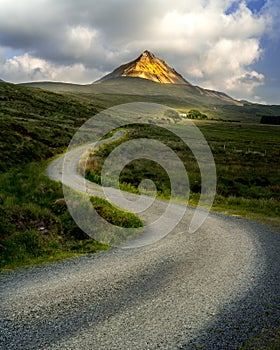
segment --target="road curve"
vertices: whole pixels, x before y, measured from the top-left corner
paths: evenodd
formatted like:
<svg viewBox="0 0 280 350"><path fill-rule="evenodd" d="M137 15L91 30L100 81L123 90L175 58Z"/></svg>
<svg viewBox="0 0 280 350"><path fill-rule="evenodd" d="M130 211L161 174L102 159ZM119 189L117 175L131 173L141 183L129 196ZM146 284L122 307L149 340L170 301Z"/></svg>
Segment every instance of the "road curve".
<svg viewBox="0 0 280 350"><path fill-rule="evenodd" d="M111 349L235 349L250 337L268 326L275 327L279 319L279 287L280 283L279 260L280 235L257 223L212 212L198 231L192 234L188 233L188 226L193 214L193 209L181 206L174 206L174 210L184 209L185 213L180 223L166 236L159 240L161 232L145 232L139 239L132 242L129 249L116 248L87 257L83 257L41 267L0 275L1 318L0 323L0 349L53 349ZM97 195L102 192L96 184L85 184L85 180L77 174L75 165L84 148L72 154L65 166L63 181L71 187ZM151 209L139 214L147 224L161 214L167 203L157 199ZM52 162L47 169L48 176L55 180L61 180L63 156ZM154 244L140 246L151 238Z"/></svg>

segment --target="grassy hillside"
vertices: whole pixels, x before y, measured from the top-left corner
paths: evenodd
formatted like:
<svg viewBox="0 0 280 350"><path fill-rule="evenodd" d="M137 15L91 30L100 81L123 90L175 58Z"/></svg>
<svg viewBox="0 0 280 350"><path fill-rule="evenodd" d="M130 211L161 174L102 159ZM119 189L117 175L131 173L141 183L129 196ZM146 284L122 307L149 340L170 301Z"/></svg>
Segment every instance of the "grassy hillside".
<svg viewBox="0 0 280 350"><path fill-rule="evenodd" d="M16 85L4 83L0 83L0 171L4 171L14 166L18 166L33 161L37 161L48 158L65 150L70 140L76 129L80 126L90 117L98 112L102 108L92 102L84 102L76 98L72 98L59 94L32 88L28 88Z"/></svg>
<svg viewBox="0 0 280 350"><path fill-rule="evenodd" d="M100 83L85 85L65 84L61 83L43 82L32 83L27 85L41 88L52 91L66 93L73 96L78 96L88 100L98 102L107 107L123 103L143 101L148 102L153 102L162 104L166 104L171 107L180 109L183 112L195 108L206 114L211 118L242 121L255 123L260 121L262 115L280 115L280 106L268 106L236 101L221 93L200 89L193 86L185 86L165 84L160 84L144 79L125 77L113 79Z"/></svg>
<svg viewBox="0 0 280 350"><path fill-rule="evenodd" d="M279 169L280 143L279 127L275 126L257 125L208 121L196 121L196 124L200 129L208 142L214 157L217 170L217 190L214 205L214 209L237 215L243 215L253 218L271 218L267 220L280 226L280 190L279 181L280 173ZM165 130L154 126L144 127L138 126L134 129L129 129L126 135L126 139L147 138L157 139L172 148L182 160L188 172L191 194L191 203L196 204L201 190L201 180L199 168L193 155L183 143ZM136 160L126 166L120 174L120 182L123 188L129 191L138 192L137 188L143 179L148 178L154 180L157 186L158 195L168 199L170 195L170 182L164 170L149 160ZM114 147L121 142L116 140L113 144L104 145L95 151L87 161L86 175L89 180L100 183L100 176L103 162ZM180 129L181 133L186 122L182 121L172 126L172 130Z"/></svg>
<svg viewBox="0 0 280 350"><path fill-rule="evenodd" d="M175 102L174 97L151 96L147 99L144 95L95 94L87 92L81 93L56 93L35 88L4 83L0 83L0 200L0 243L1 267L19 266L41 261L58 259L76 254L92 252L106 247L90 239L75 225L66 208L60 185L48 179L44 174L45 160L66 150L68 144L76 129L90 117L107 106L128 101ZM274 126L216 122L196 122L208 141L214 154L218 169L218 192L215 203L217 209L227 210L231 213L262 215L274 219L279 215L279 173L278 169L279 149L279 127ZM199 171L193 159L182 149L189 164L193 204L197 201L199 190ZM139 174L132 177L129 167L121 174L126 183L130 178L130 191L141 179L141 175L145 169L145 176L149 176L149 165L133 164L139 167ZM157 173L151 176L156 176L162 196L168 196L168 182L162 181L162 174ZM228 109L227 113L239 119L244 117L236 112L240 106L221 106L217 109ZM256 106L248 104L247 108L256 115ZM272 106L266 109L267 114L276 112ZM111 207L104 203L104 216ZM182 128L184 122L180 121L175 127ZM89 172L88 176L95 176L94 172ZM134 132L131 137L138 137ZM162 140L162 135L157 136Z"/></svg>
<svg viewBox="0 0 280 350"><path fill-rule="evenodd" d="M0 211L1 215L0 224L0 270L10 268L49 261L53 261L78 255L92 253L102 249L108 249L111 242L107 245L98 242L91 238L76 225L69 213L64 198L61 184L52 181L46 177L45 172L46 162L28 164L20 169L11 169L7 172L0 174ZM91 202L99 214L105 219L110 218L111 223L120 227L142 227L142 222L133 214L119 210L103 199L92 197ZM117 226L111 234L115 244L119 236L123 234Z"/></svg>
<svg viewBox="0 0 280 350"><path fill-rule="evenodd" d="M62 186L46 177L45 170L47 164L44 160L65 151L76 129L101 108L98 104L80 99L59 94L5 83L0 83L0 200L0 270L10 268L48 261L52 261L81 254L92 253L109 247L88 237L74 222L68 211L63 197ZM116 225L138 227L142 225L134 215L120 211L121 221L117 220ZM92 203L105 217L112 216L112 206L104 200L100 205L98 200L92 198Z"/></svg>

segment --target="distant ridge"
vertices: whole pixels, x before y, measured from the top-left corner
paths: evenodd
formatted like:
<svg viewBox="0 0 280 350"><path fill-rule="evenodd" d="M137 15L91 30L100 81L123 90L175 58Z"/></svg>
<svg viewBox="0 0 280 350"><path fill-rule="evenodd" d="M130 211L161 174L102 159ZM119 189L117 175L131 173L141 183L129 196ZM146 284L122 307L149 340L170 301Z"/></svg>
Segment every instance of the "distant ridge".
<svg viewBox="0 0 280 350"><path fill-rule="evenodd" d="M155 82L167 86L176 86L189 89L194 95L198 94L202 96L217 99L226 103L231 103L241 105L243 104L232 98L228 95L222 92L203 88L193 85L174 69L169 66L162 60L146 49L138 58L128 63L121 65L112 72L106 75L92 84L93 86L99 83L108 83L113 84L117 82L121 90L122 83L117 79L138 79ZM130 84L127 80L124 84Z"/></svg>
<svg viewBox="0 0 280 350"><path fill-rule="evenodd" d="M83 85L69 83L45 81L20 84L28 87L39 88L62 94L71 94L83 99L88 99L96 101L102 108L120 104L138 101L164 104L176 109L183 111L192 109L196 109L205 114L210 118L215 118L240 121L245 120L258 123L263 115L272 116L279 115L280 106L268 106L251 103L243 100L240 101L235 99L223 92L203 88L192 84L188 81L174 69L170 67L162 60L158 58L152 53L146 50L136 59L120 66L94 83Z"/></svg>
<svg viewBox="0 0 280 350"><path fill-rule="evenodd" d="M147 79L158 83L165 84L169 84L192 85L187 81L174 69L170 67L162 60L158 58L152 53L146 50L136 59L115 69L113 72L105 76L96 82L103 82L110 79L122 77L133 77Z"/></svg>

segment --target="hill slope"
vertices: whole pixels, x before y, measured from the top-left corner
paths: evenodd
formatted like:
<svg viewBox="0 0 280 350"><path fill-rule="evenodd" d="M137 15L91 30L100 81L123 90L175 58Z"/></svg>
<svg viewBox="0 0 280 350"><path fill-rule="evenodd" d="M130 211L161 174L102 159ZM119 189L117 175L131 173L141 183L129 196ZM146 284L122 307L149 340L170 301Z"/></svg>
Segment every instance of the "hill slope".
<svg viewBox="0 0 280 350"><path fill-rule="evenodd" d="M97 112L97 108L91 103L82 101L55 93L40 90L7 83L0 83L0 151L0 172L8 170L11 166L18 166L32 161L45 159L63 151L67 147L69 142L77 127L83 124L84 121Z"/></svg>
<svg viewBox="0 0 280 350"><path fill-rule="evenodd" d="M185 79L174 69L170 67L162 60L158 58L149 51L144 51L139 57L132 61L117 68L112 72L94 83L88 85L66 84L54 82L36 82L27 85L58 92L65 92L75 94L82 94L88 97L88 94L103 95L105 94L142 96L146 98L157 96L157 100L161 99L163 101L172 99L170 106L176 107L186 105L191 107L202 106L212 106L224 104L242 105L244 104L221 92L204 89L193 85Z"/></svg>
<svg viewBox="0 0 280 350"><path fill-rule="evenodd" d="M262 116L280 116L280 106L268 106L255 104L244 101L240 101L236 100L222 92L206 89L193 85L186 80L177 72L163 61L148 51L145 51L136 59L115 69L114 71L92 84L84 85L54 82L37 82L25 84L25 85L70 95L99 103L105 107L131 102L153 102L167 105L174 108L179 109L184 113L191 109L197 109L211 118L240 121L259 122Z"/></svg>
<svg viewBox="0 0 280 350"><path fill-rule="evenodd" d="M259 122L262 115L271 116L280 116L280 106L274 105L270 106L237 101L222 93L204 89L190 85L160 84L146 79L129 77L120 77L107 80L103 82L86 85L67 84L56 82L37 82L25 84L25 86L37 87L46 90L81 98L85 101L88 100L92 103L98 104L107 107L123 103L136 102L151 102L163 104L180 110L184 112L194 108L199 110L207 115L211 118L228 120L226 119L248 122Z"/></svg>

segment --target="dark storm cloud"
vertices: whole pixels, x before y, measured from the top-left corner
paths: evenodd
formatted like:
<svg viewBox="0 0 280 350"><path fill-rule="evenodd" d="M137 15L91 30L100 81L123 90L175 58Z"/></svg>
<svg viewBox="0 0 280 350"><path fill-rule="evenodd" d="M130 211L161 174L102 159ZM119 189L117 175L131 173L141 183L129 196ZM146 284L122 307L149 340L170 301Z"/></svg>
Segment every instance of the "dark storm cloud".
<svg viewBox="0 0 280 350"><path fill-rule="evenodd" d="M74 64L78 61L90 68L101 65L105 68L112 68L115 62L110 52L117 52L132 39L136 40L149 35L151 30L150 25L154 16L155 12L159 14L166 9L166 1L162 1L161 6L159 1L148 1L134 2L126 0L112 1L54 1L50 0L45 2L37 1L26 1L24 5L15 6L19 1L6 2L7 7L0 14L0 45L17 50L21 49L30 52L34 55L59 64ZM89 39L90 43L85 51L79 47L79 34L78 32L75 42L75 32L89 31L89 35L94 33L94 37ZM86 40L82 36L81 40Z"/></svg>

